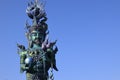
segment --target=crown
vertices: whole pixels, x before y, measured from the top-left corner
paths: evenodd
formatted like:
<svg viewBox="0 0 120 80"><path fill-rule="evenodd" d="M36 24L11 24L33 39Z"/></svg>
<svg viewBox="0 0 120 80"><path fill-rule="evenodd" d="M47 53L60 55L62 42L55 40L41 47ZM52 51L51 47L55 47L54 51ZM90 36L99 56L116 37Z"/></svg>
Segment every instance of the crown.
<svg viewBox="0 0 120 80"><path fill-rule="evenodd" d="M44 7L44 3L42 2L38 2L38 0L33 1L35 2L29 2L28 4L28 8L27 6L26 12L29 18L32 19L32 25L29 25L27 21L26 24L27 33L26 31L27 38L29 34L33 31L37 31L43 35L45 36L47 36L45 35L49 33L45 31L49 30L48 29L48 25L46 23L47 19L46 14Z"/></svg>
<svg viewBox="0 0 120 80"><path fill-rule="evenodd" d="M26 30L27 28L26 35L29 40L29 35L34 31L38 31L39 33L45 37L47 36L45 35L49 33L47 32L48 28L48 25L46 23L47 19L46 14L44 7L45 3L44 5L44 2L40 1L38 3L38 0L33 1L35 2L29 2L27 7L26 12L29 18L32 19L32 25L28 25L30 24L27 22L26 23Z"/></svg>

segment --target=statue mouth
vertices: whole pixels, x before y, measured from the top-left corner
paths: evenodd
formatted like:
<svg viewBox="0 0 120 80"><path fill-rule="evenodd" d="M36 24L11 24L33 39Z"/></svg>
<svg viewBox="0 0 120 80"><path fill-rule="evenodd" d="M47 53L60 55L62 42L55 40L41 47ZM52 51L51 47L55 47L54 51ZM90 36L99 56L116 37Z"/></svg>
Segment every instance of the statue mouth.
<svg viewBox="0 0 120 80"><path fill-rule="evenodd" d="M40 43L40 40L38 39L35 40L36 43Z"/></svg>
<svg viewBox="0 0 120 80"><path fill-rule="evenodd" d="M35 42L37 44L41 44L41 40L42 39L39 38L35 39L34 43Z"/></svg>

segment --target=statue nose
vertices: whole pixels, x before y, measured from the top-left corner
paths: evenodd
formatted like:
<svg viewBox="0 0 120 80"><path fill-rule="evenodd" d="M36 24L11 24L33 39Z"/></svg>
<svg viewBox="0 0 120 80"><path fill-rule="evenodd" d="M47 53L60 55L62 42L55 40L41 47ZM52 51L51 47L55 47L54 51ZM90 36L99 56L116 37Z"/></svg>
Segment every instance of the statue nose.
<svg viewBox="0 0 120 80"><path fill-rule="evenodd" d="M38 35L37 33L36 38L39 38L39 34Z"/></svg>

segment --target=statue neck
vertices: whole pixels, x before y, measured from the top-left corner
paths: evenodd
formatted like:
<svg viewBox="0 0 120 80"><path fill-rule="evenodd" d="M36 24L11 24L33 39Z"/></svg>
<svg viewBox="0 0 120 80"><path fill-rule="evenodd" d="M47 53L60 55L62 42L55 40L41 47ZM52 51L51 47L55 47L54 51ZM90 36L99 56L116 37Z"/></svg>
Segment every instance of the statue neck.
<svg viewBox="0 0 120 80"><path fill-rule="evenodd" d="M33 48L41 48L41 45L35 44L33 44Z"/></svg>

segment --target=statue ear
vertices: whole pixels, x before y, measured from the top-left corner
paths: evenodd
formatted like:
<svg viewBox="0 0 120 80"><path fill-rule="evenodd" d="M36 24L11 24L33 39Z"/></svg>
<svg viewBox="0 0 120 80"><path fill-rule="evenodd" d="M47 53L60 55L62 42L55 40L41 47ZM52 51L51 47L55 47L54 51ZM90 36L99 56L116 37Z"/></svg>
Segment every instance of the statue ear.
<svg viewBox="0 0 120 80"><path fill-rule="evenodd" d="M33 41L29 41L29 47L32 48L33 46Z"/></svg>
<svg viewBox="0 0 120 80"><path fill-rule="evenodd" d="M31 36L29 33L28 40L31 41L31 39L32 41Z"/></svg>
<svg viewBox="0 0 120 80"><path fill-rule="evenodd" d="M25 34L25 36L26 36L29 41L30 39L30 35L27 31Z"/></svg>

